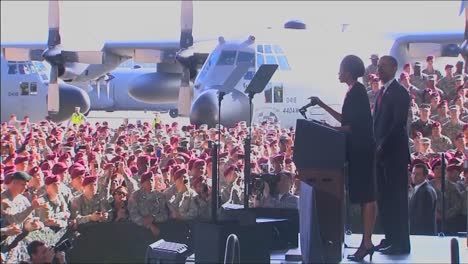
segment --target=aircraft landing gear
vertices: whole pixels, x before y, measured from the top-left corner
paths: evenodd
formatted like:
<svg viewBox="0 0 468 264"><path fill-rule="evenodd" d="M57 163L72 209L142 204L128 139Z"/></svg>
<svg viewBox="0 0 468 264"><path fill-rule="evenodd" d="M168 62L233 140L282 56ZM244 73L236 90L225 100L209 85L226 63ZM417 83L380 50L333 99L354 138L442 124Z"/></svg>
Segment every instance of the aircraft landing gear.
<svg viewBox="0 0 468 264"><path fill-rule="evenodd" d="M178 109L171 109L169 112L169 114L171 118L175 118L178 117Z"/></svg>

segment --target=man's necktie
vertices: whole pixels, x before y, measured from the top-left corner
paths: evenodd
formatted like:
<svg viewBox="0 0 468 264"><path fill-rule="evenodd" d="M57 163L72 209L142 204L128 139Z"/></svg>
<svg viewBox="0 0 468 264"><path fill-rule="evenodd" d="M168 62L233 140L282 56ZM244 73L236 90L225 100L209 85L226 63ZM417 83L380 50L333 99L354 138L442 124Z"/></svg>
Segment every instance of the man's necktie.
<svg viewBox="0 0 468 264"><path fill-rule="evenodd" d="M379 93L377 100L377 104L379 108L381 106L381 102L383 97L384 91L384 87L381 87Z"/></svg>

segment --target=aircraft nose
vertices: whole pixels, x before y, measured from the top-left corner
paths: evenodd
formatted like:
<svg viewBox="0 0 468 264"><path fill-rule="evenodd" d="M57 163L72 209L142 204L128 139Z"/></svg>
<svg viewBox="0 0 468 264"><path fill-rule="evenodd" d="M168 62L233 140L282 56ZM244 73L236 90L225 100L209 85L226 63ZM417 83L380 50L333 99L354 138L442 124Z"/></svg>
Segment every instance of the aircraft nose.
<svg viewBox="0 0 468 264"><path fill-rule="evenodd" d="M218 90L213 89L209 89L198 96L192 105L190 116L190 122L198 126L202 124L206 124L210 127L215 127L218 122L219 117L218 110ZM249 106L248 99L246 95L236 90L235 89L232 93L225 95L221 105L221 123L223 126L232 127L236 123L240 121L248 121L249 113Z"/></svg>
<svg viewBox="0 0 468 264"><path fill-rule="evenodd" d="M84 113L88 112L90 108L90 99L88 94L83 90L75 86L63 83L60 83L59 88L59 112L56 114L50 114L49 116L52 121L58 122L62 122L70 118L74 111L75 107L80 107L80 112Z"/></svg>

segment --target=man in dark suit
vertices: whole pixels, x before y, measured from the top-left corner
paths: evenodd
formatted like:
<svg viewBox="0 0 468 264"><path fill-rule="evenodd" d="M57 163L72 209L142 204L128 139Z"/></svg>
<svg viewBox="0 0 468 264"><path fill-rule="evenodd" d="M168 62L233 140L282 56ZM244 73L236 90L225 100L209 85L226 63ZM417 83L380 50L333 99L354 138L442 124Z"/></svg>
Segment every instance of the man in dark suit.
<svg viewBox="0 0 468 264"><path fill-rule="evenodd" d="M410 162L410 157L408 135L406 126L410 103L410 97L406 89L398 83L395 77L398 66L396 59L390 56L384 56L379 60L378 67L379 77L384 85L376 98L374 118L374 133L377 145L377 167L378 201L378 208L383 229L385 234L385 239L375 248L384 254L408 254L410 250L408 208L408 193L407 189L408 179L408 165Z"/></svg>
<svg viewBox="0 0 468 264"><path fill-rule="evenodd" d="M426 164L416 164L413 169L411 177L412 182L414 185L414 191L410 199L409 205L410 223L410 232L414 235L435 235L437 227L436 224L436 203L437 197L436 192L432 186L427 182L427 178L429 170Z"/></svg>

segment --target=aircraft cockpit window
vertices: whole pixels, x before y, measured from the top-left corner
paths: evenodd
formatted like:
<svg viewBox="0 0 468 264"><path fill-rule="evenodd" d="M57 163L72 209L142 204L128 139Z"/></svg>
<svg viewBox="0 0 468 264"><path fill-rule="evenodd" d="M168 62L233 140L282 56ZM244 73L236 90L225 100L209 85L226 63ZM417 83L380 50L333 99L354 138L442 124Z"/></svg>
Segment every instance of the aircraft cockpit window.
<svg viewBox="0 0 468 264"><path fill-rule="evenodd" d="M237 59L237 64L244 62L249 62L251 67L255 65L255 57L253 53L247 52L239 52Z"/></svg>
<svg viewBox="0 0 468 264"><path fill-rule="evenodd" d="M18 66L19 73L22 75L26 74L26 75L30 73L30 72L26 64L22 63L19 63Z"/></svg>
<svg viewBox="0 0 468 264"><path fill-rule="evenodd" d="M280 47L277 45L273 45L273 48L276 54L282 54L283 52L281 48L282 47Z"/></svg>
<svg viewBox="0 0 468 264"><path fill-rule="evenodd" d="M258 53L257 52L256 58L257 56L256 62L257 60L257 68L258 68L262 65L264 64L264 56L262 54Z"/></svg>
<svg viewBox="0 0 468 264"><path fill-rule="evenodd" d="M37 83L35 82L31 82L30 85L29 89L30 91L30 95L36 95L38 94L37 87Z"/></svg>
<svg viewBox="0 0 468 264"><path fill-rule="evenodd" d="M266 64L277 64L277 63L276 59L274 55L266 55Z"/></svg>
<svg viewBox="0 0 468 264"><path fill-rule="evenodd" d="M271 45L264 45L264 53L272 53L272 50Z"/></svg>
<svg viewBox="0 0 468 264"><path fill-rule="evenodd" d="M31 74L38 72L37 71L34 65L30 63L29 65L28 63L28 66L30 70Z"/></svg>
<svg viewBox="0 0 468 264"><path fill-rule="evenodd" d="M17 74L17 65L15 64L9 63L8 66L9 67L8 70L8 74Z"/></svg>
<svg viewBox="0 0 468 264"><path fill-rule="evenodd" d="M290 70L290 67L286 58L284 55L281 55L277 56L277 58L280 70Z"/></svg>
<svg viewBox="0 0 468 264"><path fill-rule="evenodd" d="M234 64L236 57L237 51L233 51L225 50L226 51L222 51L219 59L217 63L217 65L234 65Z"/></svg>
<svg viewBox="0 0 468 264"><path fill-rule="evenodd" d="M20 85L20 95L23 96L28 96L29 94L29 83L27 82L21 82Z"/></svg>

